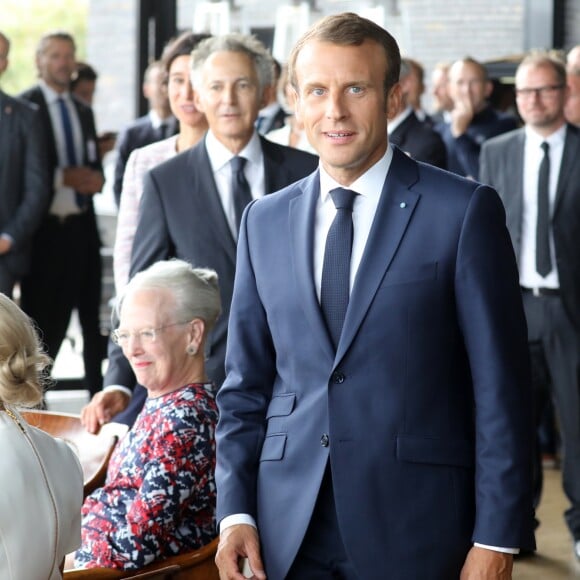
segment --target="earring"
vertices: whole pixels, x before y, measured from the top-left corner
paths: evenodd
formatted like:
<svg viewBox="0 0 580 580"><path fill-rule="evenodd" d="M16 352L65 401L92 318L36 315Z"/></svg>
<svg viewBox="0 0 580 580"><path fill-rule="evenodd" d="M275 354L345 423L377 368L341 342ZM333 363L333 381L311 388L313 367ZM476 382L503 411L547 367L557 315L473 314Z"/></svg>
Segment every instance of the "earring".
<svg viewBox="0 0 580 580"><path fill-rule="evenodd" d="M189 356L194 356L196 355L198 351L197 347L196 347L192 345L188 346L186 351Z"/></svg>

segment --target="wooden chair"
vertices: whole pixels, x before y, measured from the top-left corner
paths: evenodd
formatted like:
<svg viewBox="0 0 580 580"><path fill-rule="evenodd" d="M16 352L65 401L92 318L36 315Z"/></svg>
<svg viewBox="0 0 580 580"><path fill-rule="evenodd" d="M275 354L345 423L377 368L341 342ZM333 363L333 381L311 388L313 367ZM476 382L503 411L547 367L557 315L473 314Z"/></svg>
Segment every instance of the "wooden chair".
<svg viewBox="0 0 580 580"><path fill-rule="evenodd" d="M63 580L115 580L119 579L148 580L219 580L219 574L214 559L217 551L218 537L209 544L197 550L171 557L149 565L137 571L125 572L102 568L96 568L84 570L65 570Z"/></svg>
<svg viewBox="0 0 580 580"><path fill-rule="evenodd" d="M83 470L84 488L85 497L95 489L103 485L105 480L108 463L117 441L127 432L128 426L116 423L110 423L103 426L97 435L88 433L81 423L80 416L72 414L35 410L22 412L22 415L29 424L66 441L78 456Z"/></svg>

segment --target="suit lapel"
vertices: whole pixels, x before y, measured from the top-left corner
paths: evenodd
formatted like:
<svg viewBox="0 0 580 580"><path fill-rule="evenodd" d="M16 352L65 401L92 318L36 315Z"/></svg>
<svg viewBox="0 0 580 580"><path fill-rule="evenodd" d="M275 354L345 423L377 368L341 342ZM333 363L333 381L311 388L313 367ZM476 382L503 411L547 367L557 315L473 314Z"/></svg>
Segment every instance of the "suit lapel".
<svg viewBox="0 0 580 580"><path fill-rule="evenodd" d="M290 202L289 219L292 264L298 291L298 297L311 328L314 342L320 345L330 360L334 359L334 349L331 343L315 289L313 265L314 223L320 187L318 170L303 182L303 193L297 196Z"/></svg>
<svg viewBox="0 0 580 580"><path fill-rule="evenodd" d="M418 179L416 164L395 147L391 167L385 180L378 207L352 289L342 334L337 348L336 361L341 359L352 342L369 308L402 239L406 231L421 195L409 189Z"/></svg>
<svg viewBox="0 0 580 580"><path fill-rule="evenodd" d="M506 211L508 225L508 229L512 232L512 237L515 253L518 259L520 254L524 195L523 190L524 160L525 138L525 133L522 128L510 144L510 148L505 152L507 165L505 169L506 173L506 191L500 192Z"/></svg>

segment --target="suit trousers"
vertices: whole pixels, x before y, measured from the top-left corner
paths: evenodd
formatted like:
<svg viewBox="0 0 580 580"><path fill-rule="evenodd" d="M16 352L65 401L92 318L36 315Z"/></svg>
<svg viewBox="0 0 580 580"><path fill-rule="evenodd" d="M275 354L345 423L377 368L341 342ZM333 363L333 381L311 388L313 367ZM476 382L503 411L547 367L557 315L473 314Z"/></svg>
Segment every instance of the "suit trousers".
<svg viewBox="0 0 580 580"><path fill-rule="evenodd" d="M342 580L355 580L359 579L345 551L338 524L335 505L330 464L328 463L323 479L312 517L303 540L296 557L285 580L327 580L331 579Z"/></svg>
<svg viewBox="0 0 580 580"><path fill-rule="evenodd" d="M86 386L92 394L102 389L102 379L101 364L106 355L106 341L100 331L101 273L100 243L95 216L91 211L61 219L52 215L46 216L34 239L30 272L21 280L21 308L36 321L49 356L55 358L66 335L72 311L77 308L82 331L85 378Z"/></svg>
<svg viewBox="0 0 580 580"><path fill-rule="evenodd" d="M574 326L566 312L560 296L535 296L529 292L524 292L523 301L528 327L528 336L534 381L533 390L534 415L537 428L541 421L541 412L545 398L550 394L546 390L551 389L558 415L562 441L563 457L562 470L564 491L571 504L565 515L568 526L574 538L580 541L580 386L579 382L580 360L580 334ZM541 457L538 445L534 466L536 499L538 503L541 490Z"/></svg>

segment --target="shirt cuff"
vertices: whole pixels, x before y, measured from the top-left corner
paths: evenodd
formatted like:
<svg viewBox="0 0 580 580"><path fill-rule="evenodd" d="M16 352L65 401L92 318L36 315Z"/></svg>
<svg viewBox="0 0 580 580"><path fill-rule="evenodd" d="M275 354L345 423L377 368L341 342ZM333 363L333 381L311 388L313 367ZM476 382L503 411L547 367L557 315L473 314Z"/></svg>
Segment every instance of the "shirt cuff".
<svg viewBox="0 0 580 580"><path fill-rule="evenodd" d="M104 386L103 391L120 391L126 394L130 398L131 398L133 393L132 393L131 389L121 385L111 384L113 385Z"/></svg>
<svg viewBox="0 0 580 580"><path fill-rule="evenodd" d="M474 543L474 546L477 547L486 549L503 553L515 555L515 554L519 554L520 550L519 548L510 548L491 546L478 543Z"/></svg>
<svg viewBox="0 0 580 580"><path fill-rule="evenodd" d="M219 528L221 534L227 528L235 525L244 524L250 525L257 529L257 526L254 518L248 514L233 514L223 518L220 522Z"/></svg>

